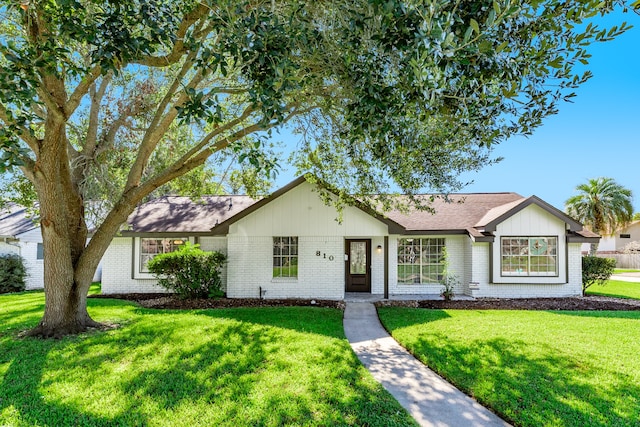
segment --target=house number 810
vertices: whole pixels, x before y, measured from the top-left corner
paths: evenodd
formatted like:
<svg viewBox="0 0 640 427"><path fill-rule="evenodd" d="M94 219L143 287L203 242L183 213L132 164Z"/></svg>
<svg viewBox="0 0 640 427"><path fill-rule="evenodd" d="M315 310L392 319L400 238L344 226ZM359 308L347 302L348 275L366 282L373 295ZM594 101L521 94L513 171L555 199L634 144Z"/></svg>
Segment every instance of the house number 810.
<svg viewBox="0 0 640 427"><path fill-rule="evenodd" d="M325 259L329 258L328 259L329 261L333 261L334 260L334 256L332 255L330 255L327 257L326 253L321 253L321 251L316 251L316 256L321 256Z"/></svg>

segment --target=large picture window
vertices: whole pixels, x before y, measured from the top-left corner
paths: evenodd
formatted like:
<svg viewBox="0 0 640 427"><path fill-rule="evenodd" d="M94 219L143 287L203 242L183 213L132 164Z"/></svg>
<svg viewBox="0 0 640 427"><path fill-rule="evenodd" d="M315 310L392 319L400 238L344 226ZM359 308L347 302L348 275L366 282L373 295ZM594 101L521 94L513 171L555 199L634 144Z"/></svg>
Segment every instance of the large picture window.
<svg viewBox="0 0 640 427"><path fill-rule="evenodd" d="M503 276L558 276L557 237L501 237L501 270Z"/></svg>
<svg viewBox="0 0 640 427"><path fill-rule="evenodd" d="M437 283L441 280L444 269L444 258L445 238L403 238L398 240L398 284L422 284Z"/></svg>
<svg viewBox="0 0 640 427"><path fill-rule="evenodd" d="M298 278L298 237L273 237L273 278Z"/></svg>
<svg viewBox="0 0 640 427"><path fill-rule="evenodd" d="M177 250L181 246L189 239L185 238L170 238L172 239L164 238L140 238L140 264L139 271L142 273L148 273L149 271L147 265L149 261L159 254L172 252Z"/></svg>

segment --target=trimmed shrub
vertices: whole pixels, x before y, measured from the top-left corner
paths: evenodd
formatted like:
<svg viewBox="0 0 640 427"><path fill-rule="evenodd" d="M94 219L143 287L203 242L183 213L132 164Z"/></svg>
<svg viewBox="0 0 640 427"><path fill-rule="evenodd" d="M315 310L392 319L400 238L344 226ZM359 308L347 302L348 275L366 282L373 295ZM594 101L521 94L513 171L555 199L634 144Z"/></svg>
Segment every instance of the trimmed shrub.
<svg viewBox="0 0 640 427"><path fill-rule="evenodd" d="M220 274L221 268L226 260L226 256L219 252L206 252L200 249L198 245L192 245L188 243L176 251L155 256L148 264L149 271L157 278L159 285L175 293L182 298L213 298L223 296L222 285Z"/></svg>
<svg viewBox="0 0 640 427"><path fill-rule="evenodd" d="M4 293L25 291L26 286L25 277L26 279L26 268L23 259L19 255L13 254L7 254L3 255L0 255L0 294Z"/></svg>
<svg viewBox="0 0 640 427"><path fill-rule="evenodd" d="M616 260L612 258L605 258L593 256L584 256L582 259L582 277L583 293L587 288L593 284L604 285L613 273L616 265Z"/></svg>

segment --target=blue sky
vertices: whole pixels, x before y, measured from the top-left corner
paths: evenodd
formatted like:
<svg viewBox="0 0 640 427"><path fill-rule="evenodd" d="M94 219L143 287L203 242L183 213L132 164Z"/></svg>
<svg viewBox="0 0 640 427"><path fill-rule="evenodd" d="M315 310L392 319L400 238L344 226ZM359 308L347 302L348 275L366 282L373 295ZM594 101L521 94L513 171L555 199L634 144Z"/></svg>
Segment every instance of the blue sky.
<svg viewBox="0 0 640 427"><path fill-rule="evenodd" d="M462 191L467 192L486 192L513 191L525 196L536 195L560 209L564 208L564 201L576 193L574 188L588 179L603 176L610 177L633 191L635 213L640 210L640 16L631 12L625 14L618 12L593 21L606 28L624 21L635 26L616 40L591 46L589 50L592 55L589 68L595 76L578 90L573 103L561 103L558 115L547 118L544 124L530 138L516 137L496 147L493 154L497 157L504 157L504 161L468 176L474 182ZM279 175L276 188L286 184L293 176L294 170L283 170ZM286 144L295 144L295 137L291 138Z"/></svg>

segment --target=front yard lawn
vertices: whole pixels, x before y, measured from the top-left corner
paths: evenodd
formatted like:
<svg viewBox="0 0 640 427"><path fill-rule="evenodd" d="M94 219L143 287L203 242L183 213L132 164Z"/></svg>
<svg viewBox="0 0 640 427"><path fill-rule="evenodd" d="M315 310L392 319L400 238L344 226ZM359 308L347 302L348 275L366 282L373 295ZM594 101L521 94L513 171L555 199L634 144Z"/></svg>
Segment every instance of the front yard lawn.
<svg viewBox="0 0 640 427"><path fill-rule="evenodd" d="M631 282L612 280L608 280L604 286L596 285L591 285L586 291L586 295L595 295L615 297L621 298L640 299L640 283L636 282Z"/></svg>
<svg viewBox="0 0 640 427"><path fill-rule="evenodd" d="M396 339L427 365L464 391L492 409L516 426L638 426L640 418L640 312L595 312L488 310L435 310L400 308L378 308L381 320Z"/></svg>
<svg viewBox="0 0 640 427"><path fill-rule="evenodd" d="M413 419L370 375L357 359L343 335L342 312L334 309L309 307L288 307L179 311L143 309L124 301L105 299L89 299L90 312L96 320L120 323L119 328L104 332L94 332L58 340L20 339L18 332L36 325L42 313L44 300L42 292L0 295L0 426L224 426L341 425L398 426L415 425Z"/></svg>

